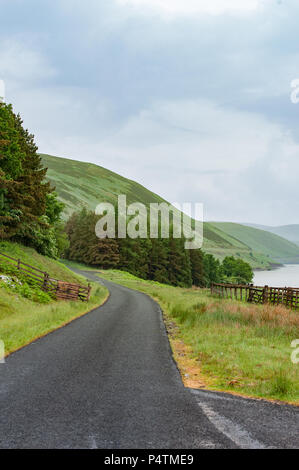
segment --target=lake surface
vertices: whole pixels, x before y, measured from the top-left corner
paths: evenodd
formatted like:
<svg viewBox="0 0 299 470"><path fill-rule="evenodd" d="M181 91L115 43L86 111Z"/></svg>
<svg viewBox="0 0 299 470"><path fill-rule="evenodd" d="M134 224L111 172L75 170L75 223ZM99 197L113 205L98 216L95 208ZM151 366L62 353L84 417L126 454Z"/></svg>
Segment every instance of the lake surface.
<svg viewBox="0 0 299 470"><path fill-rule="evenodd" d="M291 265L286 265L281 268L275 269L271 271L256 271L254 274L254 279L253 281L254 285L258 285L262 286L266 285L274 287L299 287L299 264L289 264Z"/></svg>

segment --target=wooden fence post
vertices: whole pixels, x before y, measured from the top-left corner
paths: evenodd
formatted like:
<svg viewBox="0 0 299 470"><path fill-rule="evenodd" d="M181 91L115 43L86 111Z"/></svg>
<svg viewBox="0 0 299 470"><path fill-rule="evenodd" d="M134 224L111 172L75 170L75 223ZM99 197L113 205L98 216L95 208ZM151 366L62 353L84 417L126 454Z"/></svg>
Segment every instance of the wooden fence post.
<svg viewBox="0 0 299 470"><path fill-rule="evenodd" d="M253 302L253 294L254 296L253 284L250 284L248 287L248 296L247 300L249 303Z"/></svg>
<svg viewBox="0 0 299 470"><path fill-rule="evenodd" d="M290 306L292 309L293 305L293 290L291 288L287 288L286 299L286 306Z"/></svg>
<svg viewBox="0 0 299 470"><path fill-rule="evenodd" d="M263 292L263 303L266 304L269 302L269 288L267 284L265 287L264 285Z"/></svg>
<svg viewBox="0 0 299 470"><path fill-rule="evenodd" d="M17 261L17 269L20 270L20 267L21 261L19 258Z"/></svg>
<svg viewBox="0 0 299 470"><path fill-rule="evenodd" d="M88 284L88 290L87 301L89 301L91 292L91 288L92 289L90 284Z"/></svg>
<svg viewBox="0 0 299 470"><path fill-rule="evenodd" d="M47 291L48 290L48 286L49 274L46 272L44 272L44 276L43 289Z"/></svg>

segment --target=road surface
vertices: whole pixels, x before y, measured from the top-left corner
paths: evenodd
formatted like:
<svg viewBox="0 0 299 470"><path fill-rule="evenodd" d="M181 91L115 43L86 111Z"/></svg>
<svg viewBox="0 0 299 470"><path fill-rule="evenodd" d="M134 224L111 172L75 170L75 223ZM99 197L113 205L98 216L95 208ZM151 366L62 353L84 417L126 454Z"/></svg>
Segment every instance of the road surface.
<svg viewBox="0 0 299 470"><path fill-rule="evenodd" d="M66 448L143 449L239 448L299 447L298 432L298 408L239 398L224 394L204 391L192 391L184 387L173 359L159 306L146 295L103 280L112 294L104 306L37 341L8 357L5 364L0 364L0 448ZM85 273L90 279L97 279L94 274Z"/></svg>

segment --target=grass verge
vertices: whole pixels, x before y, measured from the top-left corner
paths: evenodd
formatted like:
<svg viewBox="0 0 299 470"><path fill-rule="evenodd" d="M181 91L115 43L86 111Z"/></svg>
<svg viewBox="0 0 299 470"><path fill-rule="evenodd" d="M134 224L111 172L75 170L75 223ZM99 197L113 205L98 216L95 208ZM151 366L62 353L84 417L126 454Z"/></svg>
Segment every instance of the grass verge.
<svg viewBox="0 0 299 470"><path fill-rule="evenodd" d="M2 257L0 259L0 340L4 342L6 356L20 348L83 315L102 304L108 298L108 290L103 286L97 283L91 283L92 287L91 296L89 302L73 301L56 301L31 280L25 277ZM0 242L0 252L7 254L15 258L19 258L24 262L34 266L43 271L47 271L51 276L65 281L83 284L87 284L85 277L75 274L62 263L39 254L33 249L15 243Z"/></svg>
<svg viewBox="0 0 299 470"><path fill-rule="evenodd" d="M220 300L213 298L207 290L175 288L154 282L145 281L123 272L114 270L101 271L101 276L112 281L143 292L151 296L158 301L164 312L166 325L175 358L186 386L229 392L251 397L278 400L299 405L299 365L291 362L291 342L299 337L299 314L283 307L257 306L229 300Z"/></svg>
<svg viewBox="0 0 299 470"><path fill-rule="evenodd" d="M0 338L4 343L6 356L37 339L61 327L104 303L108 296L108 292L106 288L96 283L92 283L92 294L89 302L73 301L55 301L45 304L40 304L12 293L3 288L0 288Z"/></svg>

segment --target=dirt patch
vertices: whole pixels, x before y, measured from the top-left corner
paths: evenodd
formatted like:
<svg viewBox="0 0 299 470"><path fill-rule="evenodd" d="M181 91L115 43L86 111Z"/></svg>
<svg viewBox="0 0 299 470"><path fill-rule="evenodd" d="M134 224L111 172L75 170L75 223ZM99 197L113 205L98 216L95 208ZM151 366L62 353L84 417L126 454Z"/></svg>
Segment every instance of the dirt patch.
<svg viewBox="0 0 299 470"><path fill-rule="evenodd" d="M206 389L212 384L212 380L204 377L201 371L201 366L198 358L194 357L191 347L187 345L181 340L179 327L174 322L170 320L164 315L164 320L172 349L174 358L176 362L182 378L185 387L197 389Z"/></svg>

